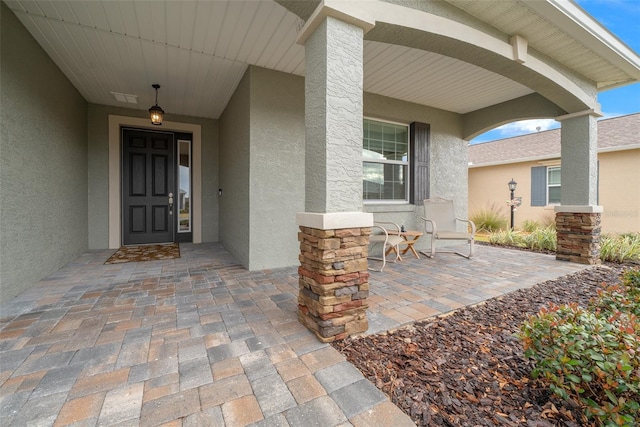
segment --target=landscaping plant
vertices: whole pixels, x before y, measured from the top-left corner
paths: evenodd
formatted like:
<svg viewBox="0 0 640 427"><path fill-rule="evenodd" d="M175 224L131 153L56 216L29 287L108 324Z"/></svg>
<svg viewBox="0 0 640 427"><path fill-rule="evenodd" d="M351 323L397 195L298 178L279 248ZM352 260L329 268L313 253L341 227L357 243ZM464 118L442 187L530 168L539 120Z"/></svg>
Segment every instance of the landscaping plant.
<svg viewBox="0 0 640 427"><path fill-rule="evenodd" d="M603 235L601 239L601 259L605 261L623 263L621 262L631 261L640 262L640 233L627 233L618 235L612 234Z"/></svg>
<svg viewBox="0 0 640 427"><path fill-rule="evenodd" d="M556 229L553 227L546 227L544 228L537 228L533 230L528 234L523 235L522 238L523 244L530 249L535 250L551 251L555 252L557 248L557 238Z"/></svg>
<svg viewBox="0 0 640 427"><path fill-rule="evenodd" d="M513 230L499 230L501 231L494 232L489 235L489 241L491 244L507 246L525 247L522 237L519 233Z"/></svg>
<svg viewBox="0 0 640 427"><path fill-rule="evenodd" d="M507 218L498 209L494 204L491 208L476 211L470 218L475 224L478 232L486 232L491 233L507 228Z"/></svg>
<svg viewBox="0 0 640 427"><path fill-rule="evenodd" d="M522 325L520 336L524 343L525 355L533 360L535 367L531 373L534 378L542 378L549 383L550 390L560 397L578 402L584 409L585 416L599 425L616 426L635 426L640 416L640 318L640 270L629 270L623 275L619 284L602 287L586 309L575 304L552 305L531 317Z"/></svg>
<svg viewBox="0 0 640 427"><path fill-rule="evenodd" d="M534 231L539 228L541 228L541 225L539 221L531 220L526 219L522 223L522 230L529 233Z"/></svg>
<svg viewBox="0 0 640 427"><path fill-rule="evenodd" d="M501 230L493 232L489 235L488 240L491 244L497 245L518 247L541 251L548 251L555 252L557 248L557 233L554 225L547 225L549 226L534 229L529 232L520 232L509 230ZM603 234L601 237L600 257L603 262L607 262L626 263L624 262L640 263L640 233L628 233L624 234Z"/></svg>

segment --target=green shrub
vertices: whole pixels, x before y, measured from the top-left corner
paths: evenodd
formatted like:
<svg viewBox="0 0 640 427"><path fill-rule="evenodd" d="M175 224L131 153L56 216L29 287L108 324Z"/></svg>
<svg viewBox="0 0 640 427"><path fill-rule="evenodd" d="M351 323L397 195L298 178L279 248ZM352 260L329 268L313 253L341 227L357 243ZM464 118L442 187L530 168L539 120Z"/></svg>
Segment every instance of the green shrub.
<svg viewBox="0 0 640 427"><path fill-rule="evenodd" d="M549 227L545 228L539 228L535 229L527 235L523 235L522 237L524 245L530 249L535 250L543 250L556 252L557 246L557 236L555 228Z"/></svg>
<svg viewBox="0 0 640 427"><path fill-rule="evenodd" d="M532 358L535 366L531 376L544 378L549 384L550 390L564 399L572 399L580 403L587 418L594 419L601 425L633 426L640 415L640 323L636 314L640 309L640 272L631 270L624 275L619 285L607 286L602 288L586 309L573 304L559 306L553 305L531 317L522 325L520 336L524 343L525 356Z"/></svg>
<svg viewBox="0 0 640 427"><path fill-rule="evenodd" d="M601 257L602 261L605 261L621 263L631 261L640 262L640 233L628 233L624 234L606 234L601 237Z"/></svg>
<svg viewBox="0 0 640 427"><path fill-rule="evenodd" d="M522 224L522 230L526 232L530 233L542 227L539 221L531 220L524 220Z"/></svg>
<svg viewBox="0 0 640 427"><path fill-rule="evenodd" d="M606 315L610 316L617 312L628 312L640 319L640 270L635 270L629 270L622 276L620 284L604 286L598 292L598 304L596 308Z"/></svg>
<svg viewBox="0 0 640 427"><path fill-rule="evenodd" d="M508 229L509 230L503 230L491 233L489 236L489 242L492 244L508 246L512 246L525 247L522 235L516 231Z"/></svg>
<svg viewBox="0 0 640 427"><path fill-rule="evenodd" d="M496 245L513 246L527 248L533 250L542 250L555 252L557 249L557 236L555 225L549 225L545 227L540 227L533 229L527 233L521 233L509 230L501 230L492 232L489 236L489 242ZM618 235L614 234L608 234L602 235L601 240L600 256L602 261L607 262L615 262L619 263L630 262L640 263L640 233L627 233ZM523 226L526 232L535 223L535 221L525 221Z"/></svg>
<svg viewBox="0 0 640 427"><path fill-rule="evenodd" d="M470 218L476 225L477 231L484 232L489 232L489 233L504 229L507 227L507 219L494 204L491 208L476 211Z"/></svg>
<svg viewBox="0 0 640 427"><path fill-rule="evenodd" d="M552 228L539 228L530 233L521 233L516 231L508 230L500 231L489 234L489 242L496 245L512 246L526 248L533 250L556 251L557 245L556 231Z"/></svg>

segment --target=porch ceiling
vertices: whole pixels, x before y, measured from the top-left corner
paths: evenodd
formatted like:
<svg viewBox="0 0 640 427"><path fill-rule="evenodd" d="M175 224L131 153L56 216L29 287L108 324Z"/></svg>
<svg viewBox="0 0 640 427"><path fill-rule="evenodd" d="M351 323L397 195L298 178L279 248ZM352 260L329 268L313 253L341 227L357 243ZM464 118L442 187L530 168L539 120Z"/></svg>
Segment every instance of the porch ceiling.
<svg viewBox="0 0 640 427"><path fill-rule="evenodd" d="M161 83L158 102L167 113L213 118L220 117L248 65L254 65L304 76L304 47L294 42L304 21L273 0L247 1L107 1L44 1L6 0L8 5L38 42L88 102L147 110L155 101L151 83ZM502 76L456 59L429 52L365 40L364 59L364 87L366 91L459 113L465 113L533 93L530 89ZM511 2L495 1L496 5L478 11L470 10L475 2L450 1L458 7L479 15ZM521 6L502 30L510 34L516 32L515 22L524 14ZM117 101L110 92L137 95L137 105ZM499 14L481 18L498 28L501 22ZM541 38L529 40L532 46L543 45L549 41ZM576 52L575 65L586 55L583 48ZM530 20L539 15L526 8ZM541 30L532 24L532 35ZM607 77L621 80L622 76ZM589 61L584 67L595 65Z"/></svg>

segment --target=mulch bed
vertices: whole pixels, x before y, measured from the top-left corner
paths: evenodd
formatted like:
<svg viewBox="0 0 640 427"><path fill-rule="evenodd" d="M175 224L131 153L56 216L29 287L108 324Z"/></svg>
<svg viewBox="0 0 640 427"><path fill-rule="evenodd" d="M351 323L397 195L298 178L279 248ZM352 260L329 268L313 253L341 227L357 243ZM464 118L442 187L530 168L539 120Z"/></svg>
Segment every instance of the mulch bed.
<svg viewBox="0 0 640 427"><path fill-rule="evenodd" d="M530 377L532 365L523 355L522 344L514 335L527 317L552 303L560 304L574 301L585 306L601 283L616 283L625 267L608 263L605 267L593 268L515 292L473 307L461 309L446 317L440 317L392 332L337 342L333 345L372 382L387 395L420 426L578 426L589 425L577 407L552 395L545 384Z"/></svg>

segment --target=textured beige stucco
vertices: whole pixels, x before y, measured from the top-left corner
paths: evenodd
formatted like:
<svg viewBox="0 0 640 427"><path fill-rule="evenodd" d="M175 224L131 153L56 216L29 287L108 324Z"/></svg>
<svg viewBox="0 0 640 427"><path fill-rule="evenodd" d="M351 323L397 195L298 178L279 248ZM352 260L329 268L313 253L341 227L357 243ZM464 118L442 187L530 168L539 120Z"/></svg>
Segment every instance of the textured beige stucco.
<svg viewBox="0 0 640 427"><path fill-rule="evenodd" d="M602 225L604 232L640 232L640 148L631 150L603 153L598 154L599 164L599 180L600 184L598 205L603 206Z"/></svg>
<svg viewBox="0 0 640 427"><path fill-rule="evenodd" d="M599 187L597 204L603 207L602 222L602 232L609 233L640 232L640 186L633 184L640 182L640 149L598 153L599 175ZM469 210L471 215L481 210L494 207L500 211L505 218L509 220L509 209L506 202L510 197L507 184L512 177L518 184L515 195L523 197L523 204L515 213L516 228L521 227L525 220L533 220L545 223L555 220L554 206L531 207L531 167L546 165L560 165L560 158L541 162L525 162L493 166L469 168Z"/></svg>

